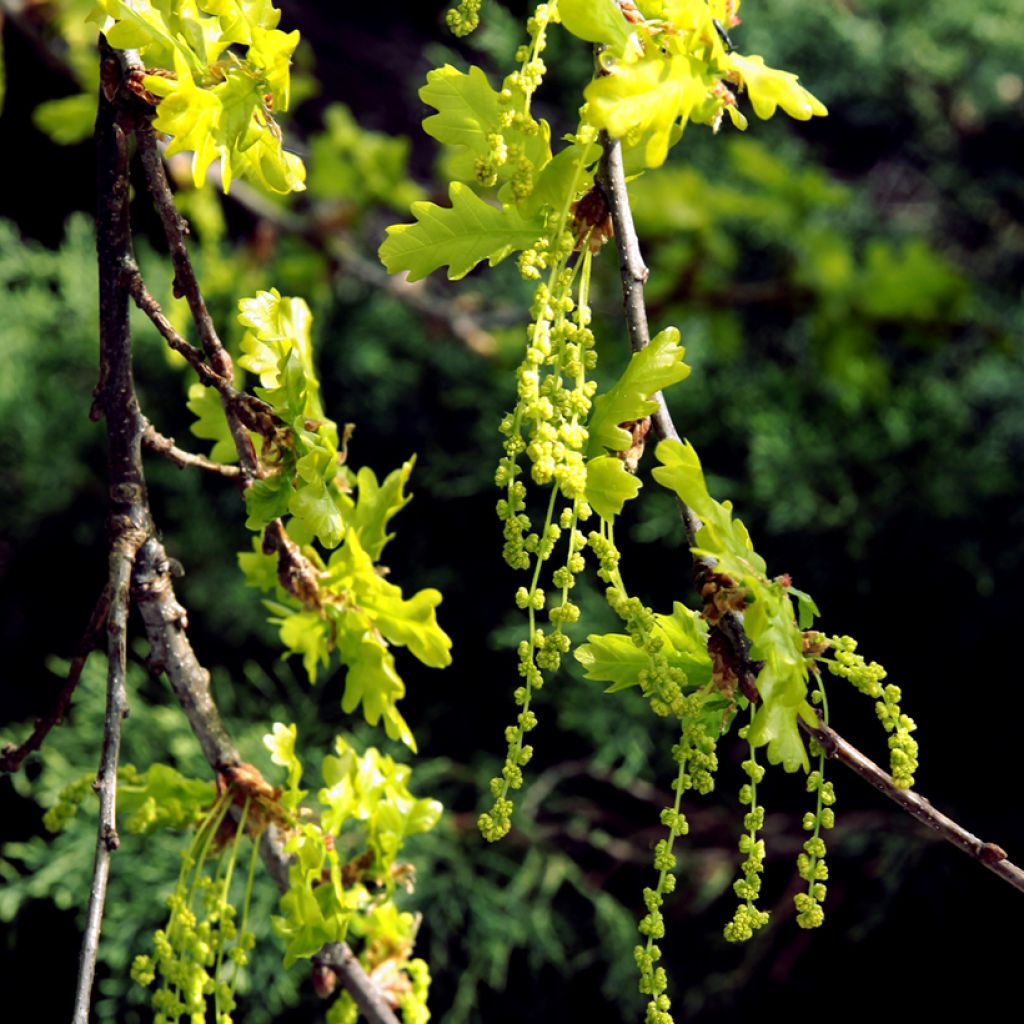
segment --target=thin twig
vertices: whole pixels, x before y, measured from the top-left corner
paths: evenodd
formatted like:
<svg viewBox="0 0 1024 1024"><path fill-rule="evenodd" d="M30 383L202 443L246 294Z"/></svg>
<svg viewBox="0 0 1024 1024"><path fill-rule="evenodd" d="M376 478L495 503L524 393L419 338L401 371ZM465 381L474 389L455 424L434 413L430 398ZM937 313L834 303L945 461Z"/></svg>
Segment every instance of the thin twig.
<svg viewBox="0 0 1024 1024"><path fill-rule="evenodd" d="M890 775L828 726L821 724L817 730L800 721L804 730L818 741L829 756L837 759L907 812L1019 890L1024 891L1024 871L1009 861L1005 852L993 843L984 842L932 806L927 800L911 790L897 789ZM650 342L643 288L647 276L630 210L619 141L602 136L603 154L598 180L605 194L613 221L622 280L625 315L633 348L636 352ZM749 641L743 630L741 613L729 611L721 616L721 633L732 647L733 663L746 678L753 680L759 667L749 656ZM651 397L658 401L658 409L651 417L657 435L662 439L679 437L664 399L660 394ZM684 527L690 547L694 546L700 520L684 503L679 502ZM695 574L699 587L713 563L695 556Z"/></svg>
<svg viewBox="0 0 1024 1024"><path fill-rule="evenodd" d="M891 776L831 728L823 723L816 729L800 719L800 724L806 734L814 738L830 757L845 765L912 816L1017 889L1024 892L1024 870L1009 861L1006 852L996 844L984 841L938 810L926 799L912 790L897 788Z"/></svg>
<svg viewBox="0 0 1024 1024"><path fill-rule="evenodd" d="M27 756L40 748L49 733L54 727L63 723L72 696L90 654L96 649L100 635L107 620L110 601L110 588L105 586L98 598L90 617L89 622L80 640L70 663L67 676L49 713L36 721L32 734L18 747L10 745L0 753L0 773L12 773L18 770Z"/></svg>
<svg viewBox="0 0 1024 1024"><path fill-rule="evenodd" d="M642 256L628 198L620 141L610 139L602 132L603 151L597 182L604 192L613 224L623 290L624 310L632 350L636 352L647 346L650 340L644 290L649 273ZM724 615L712 629L712 638L722 637L736 656L732 659L743 693L749 697L757 695L754 680L756 673L749 670L749 644L739 616L731 612ZM649 396L658 406L651 416L652 425L659 440L681 440L661 391ZM701 525L699 517L677 496L676 502L689 546L694 548ZM715 566L714 560L703 556L694 556L695 582L699 593Z"/></svg>
<svg viewBox="0 0 1024 1024"><path fill-rule="evenodd" d="M140 121L136 128L140 159L144 170L147 186L164 230L175 272L174 281L175 294L186 299L206 354L215 371L226 379L233 379L233 368L230 356L220 339L204 299L189 256L185 240L189 230L187 223L179 213L166 176L162 156L151 124Z"/></svg>
<svg viewBox="0 0 1024 1024"><path fill-rule="evenodd" d="M173 439L161 434L149 423L145 429L142 439L144 447L162 455L182 469L193 468L231 479L238 479L241 470L236 466L214 462L206 457L186 451L177 447Z"/></svg>
<svg viewBox="0 0 1024 1024"><path fill-rule="evenodd" d="M644 286L650 273L643 260L628 198L620 142L602 135L603 153L597 182L604 192L613 223L622 284L625 316L632 350L638 352L649 344L650 338L644 294ZM659 438L680 440L663 395L660 391L650 397L659 406L651 416L652 424ZM679 503L689 544L693 545L700 526L698 517L684 505Z"/></svg>
<svg viewBox="0 0 1024 1024"><path fill-rule="evenodd" d="M221 375L207 363L201 350L192 345L177 331L163 312L159 303L148 290L135 260L128 260L122 273L126 288L140 310L146 314L172 350L182 355L196 373L201 383L218 391L225 406L230 424L233 416L245 429L251 429L268 437L273 436L280 425L270 406L258 398L236 388L230 379Z"/></svg>
<svg viewBox="0 0 1024 1024"><path fill-rule="evenodd" d="M230 380L213 370L206 361L204 352L190 343L176 330L164 313L159 303L148 290L138 267L133 262L126 267L123 275L125 286L139 309L147 315L171 349L181 355L197 373L201 383L222 392L233 387Z"/></svg>
<svg viewBox="0 0 1024 1024"><path fill-rule="evenodd" d="M232 359L220 339L208 310L188 254L185 238L188 231L187 224L178 212L166 175L162 157L151 121L140 118L135 131L141 161L148 189L164 230L174 268L174 293L185 297L205 352L214 371L225 380L232 381L234 377ZM230 431L239 454L243 481L248 484L262 475L259 460L246 426L226 399L225 407ZM123 64L124 69L138 71L141 66L126 59Z"/></svg>

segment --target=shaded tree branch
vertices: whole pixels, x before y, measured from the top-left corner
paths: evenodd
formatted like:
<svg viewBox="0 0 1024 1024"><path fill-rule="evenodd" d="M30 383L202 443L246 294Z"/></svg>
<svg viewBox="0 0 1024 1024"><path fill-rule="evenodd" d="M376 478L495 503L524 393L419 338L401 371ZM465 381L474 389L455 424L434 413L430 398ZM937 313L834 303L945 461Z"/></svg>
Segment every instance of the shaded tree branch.
<svg viewBox="0 0 1024 1024"><path fill-rule="evenodd" d="M108 673L104 734L99 769L94 785L100 800L98 834L85 931L82 942L73 1019L75 1024L87 1024L112 853L119 845L116 824L116 787L122 721L127 713L126 674L126 637L132 568L135 554L152 529L141 466L142 419L135 394L132 371L128 297L120 284L120 269L131 256L127 137L128 117L113 105L111 52L104 47L101 65L101 88L95 134L97 157L97 251L99 268L100 346L100 376L94 408L106 417L108 446L109 512L110 536L107 635Z"/></svg>
<svg viewBox="0 0 1024 1024"><path fill-rule="evenodd" d="M831 728L823 723L816 729L799 720L803 731L819 743L828 757L833 758L845 765L912 816L1017 889L1024 892L1024 871L1008 859L1005 851L994 843L981 840L955 821L936 809L928 800L912 790L896 788L891 776Z"/></svg>
<svg viewBox="0 0 1024 1024"><path fill-rule="evenodd" d="M207 363L201 350L192 345L177 331L163 312L161 306L148 290L136 262L132 259L126 262L122 272L126 288L140 310L146 314L172 350L182 355L196 373L200 382L205 386L214 388L220 395L228 416L229 424L233 423L232 436L237 441L235 430L239 430L251 449L251 442L244 430L251 429L269 437L275 432L278 421L267 404L258 398L236 388L231 379L220 374Z"/></svg>
<svg viewBox="0 0 1024 1024"><path fill-rule="evenodd" d="M397 1018L377 987L369 978L351 949L346 943L327 944L313 959L316 966L329 968L334 971L362 1014L367 1020L387 1024L398 1024Z"/></svg>
<svg viewBox="0 0 1024 1024"><path fill-rule="evenodd" d="M107 625L108 678L103 740L99 768L93 787L98 793L100 804L97 840L86 925L81 948L73 1024L88 1024L89 1012L112 854L120 845L116 824L116 797L122 721L128 714L126 685L127 657L126 641L132 567L135 553L143 535L141 531L131 529L115 541L110 552L110 607Z"/></svg>
<svg viewBox="0 0 1024 1024"><path fill-rule="evenodd" d="M200 663L187 636L187 613L175 597L172 579L173 564L158 540L150 538L140 552L135 577L135 600L142 616L153 654L150 669L165 672L210 765L216 769L240 762L238 752L221 718L210 689L210 673ZM398 1024L397 1019L347 944L328 945L315 959L332 968L371 1024ZM272 826L262 836L260 852L266 868L282 892L289 887L288 870L290 859L276 830Z"/></svg>
<svg viewBox="0 0 1024 1024"><path fill-rule="evenodd" d="M135 133L148 190L163 227L174 268L174 294L186 298L204 350L214 371L226 381L234 381L233 361L220 339L206 305L189 257L185 240L189 225L178 212L166 175L162 157L151 121L147 118L139 120ZM259 461L245 424L233 412L231 403L222 396L230 430L240 457L243 484L261 476ZM141 70L141 62L134 64L126 54L123 67L127 70Z"/></svg>
<svg viewBox="0 0 1024 1024"><path fill-rule="evenodd" d="M165 673L208 762L214 770L241 762L238 750L224 725L210 689L210 673L199 661L187 635L188 619L186 610L176 599L172 578L182 570L167 554L163 544L154 536L150 536L139 551L133 583L133 598L143 621L150 650L147 668L156 675Z"/></svg>
<svg viewBox="0 0 1024 1024"><path fill-rule="evenodd" d="M180 468L195 468L224 477L235 479L241 475L237 466L214 462L206 457L185 451L176 446L174 440L159 433L151 424L147 424L142 437L143 446L152 451L161 454Z"/></svg>
<svg viewBox="0 0 1024 1024"><path fill-rule="evenodd" d="M927 800L911 790L897 789L890 775L823 722L816 730L801 721L801 728L821 744L828 756L839 761L945 840L964 852L1019 890L1024 891L1024 871L1009 861L1005 852L993 843L984 842L932 806ZM637 352L649 343L650 338L643 292L648 273L641 254L628 200L620 142L602 135L603 155L597 180L607 200L613 222L622 283L625 315L633 350ZM750 645L743 628L741 613L730 611L723 614L718 625L721 635L731 648L731 661L737 668L745 692L749 692L760 666L750 658ZM650 418L659 439L680 439L663 396L659 393L651 397L659 406ZM680 500L680 512L689 545L694 547L700 519ZM695 577L699 592L708 573L714 569L714 560L694 556ZM757 699L756 688L751 697Z"/></svg>

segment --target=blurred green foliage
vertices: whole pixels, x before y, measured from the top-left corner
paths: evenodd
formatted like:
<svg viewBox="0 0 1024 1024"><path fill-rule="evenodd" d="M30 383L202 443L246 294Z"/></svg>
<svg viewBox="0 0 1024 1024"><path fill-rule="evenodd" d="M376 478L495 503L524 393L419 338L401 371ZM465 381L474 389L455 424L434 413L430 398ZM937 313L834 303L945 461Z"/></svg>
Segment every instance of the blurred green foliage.
<svg viewBox="0 0 1024 1024"><path fill-rule="evenodd" d="M92 487L102 435L99 428L88 424L88 408L81 403L94 384L96 344L94 326L98 301L91 269L95 256L91 224L84 216L70 220L64 245L57 253L22 241L14 224L0 221L0 298L4 325L0 346L5 371L0 378L0 467L8 497L3 522L4 533L12 539L23 539L48 517L66 508L75 496ZM69 431L69 423L81 426Z"/></svg>
<svg viewBox="0 0 1024 1024"><path fill-rule="evenodd" d="M408 177L409 139L361 129L349 109L343 104L332 104L323 112L324 130L311 141L309 157L309 179L306 185L318 199L341 201L357 211L375 203L405 213L411 203L424 198L424 190Z"/></svg>

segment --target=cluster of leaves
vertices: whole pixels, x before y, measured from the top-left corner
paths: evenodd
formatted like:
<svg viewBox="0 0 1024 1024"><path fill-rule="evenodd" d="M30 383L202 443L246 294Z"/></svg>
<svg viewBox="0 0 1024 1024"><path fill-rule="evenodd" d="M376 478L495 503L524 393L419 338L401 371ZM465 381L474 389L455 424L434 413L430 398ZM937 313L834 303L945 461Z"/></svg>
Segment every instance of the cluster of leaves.
<svg viewBox="0 0 1024 1024"><path fill-rule="evenodd" d="M757 115L770 118L779 107L802 120L827 111L791 74L765 67L762 57L744 57L727 49L714 25L715 18L729 20L738 5L691 0L679 3L642 3L628 15L613 1L568 0L557 4L539 4L527 25L531 41L516 54L523 64L495 91L480 68L472 67L465 74L447 65L430 73L419 96L439 112L424 121L424 130L439 141L459 149L460 160L451 167L450 209L424 202L412 205L416 224L392 226L379 254L390 272L407 271L413 281L447 265L450 279L459 279L485 258L492 267L514 251L523 250L526 267L545 267L544 252L553 252L568 204L591 185L600 149L592 144L597 129L622 140L630 168L659 167L690 121L717 127L725 110L740 129L747 126L728 84L747 91ZM549 125L530 116L530 100L546 69L541 56L549 24L560 22L573 36L601 46L600 70L585 92L586 103L581 112L585 129L567 138L569 145L552 155ZM487 188L499 184L500 209L485 203L470 187Z"/></svg>
<svg viewBox="0 0 1024 1024"><path fill-rule="evenodd" d="M415 749L415 740L396 703L406 692L388 645L407 646L420 661L434 668L449 665L451 642L436 620L441 593L428 587L405 599L400 588L386 579L377 564L391 535L388 521L411 500L404 490L415 460L411 459L380 482L368 466L354 472L345 464L347 436L322 411L310 340L311 313L302 299L284 298L273 290L240 302L242 324L246 327L239 364L259 377L258 393L281 424L274 436L261 442L261 459L268 473L246 491L247 525L257 533L253 551L239 554L239 563L250 586L275 594L267 604L288 654L300 654L311 684L336 650L347 667L342 707L348 714L360 706L370 725L382 720L388 735ZM200 386L194 386L191 407L201 416L192 429L201 436L215 441L213 457L229 457L233 451L223 410ZM268 552L262 538L267 525L285 516L290 543L301 546L301 585L280 565L285 556L278 549ZM326 558L315 548L314 539L331 555Z"/></svg>
<svg viewBox="0 0 1024 1024"><path fill-rule="evenodd" d="M593 179L592 167L600 154L593 131L571 139L555 158L552 153L550 125L531 114L531 100L546 70L542 55L549 25L557 19L557 7L540 3L528 23L529 42L516 52L521 67L508 75L496 91L481 68L472 65L466 74L449 65L431 71L419 97L438 112L424 120L424 131L453 151L448 209L426 201L412 204L416 224L390 226L379 257L391 273L407 271L413 281L447 265L449 279L459 280L484 259L493 267L515 251L524 251L521 268L533 268L525 276L536 280L549 264L545 252L557 261L557 235L564 229L570 201L578 190L587 188ZM500 208L487 203L477 192L499 186Z"/></svg>
<svg viewBox="0 0 1024 1024"><path fill-rule="evenodd" d="M149 993L126 981L138 951L150 947L155 930L167 928L168 898L173 897L181 867L182 847L192 846L195 832L215 801L216 793L200 748L167 688L149 677L140 665L145 652L139 651L139 661L129 660L128 685L131 695L131 728L125 730L118 796L119 855L113 861L100 952L101 978L93 1009L96 1020L140 1023L153 1017L142 1001ZM82 775L102 737L106 670L104 656L95 653L85 666L68 727L56 732L33 758L28 772L10 776L19 795L46 811L45 820L61 827L58 834L21 841L10 839L0 845L0 918L11 930L26 927L41 900L49 900L62 911L71 911L84 927L99 804L92 786L94 774ZM234 678L215 668L212 683L223 713L234 729L243 757L257 763L266 751L261 739L266 727L252 721L251 708L255 698L275 717L299 713L306 742L317 748L330 741L329 725L310 702L295 702L292 695L301 683L284 664L278 680L252 662ZM247 929L257 937L246 964L230 979L247 1021L268 1024L302 999L303 978L298 970L282 971L281 953L270 926L279 898L277 888L257 880L252 889ZM366 744L369 730L360 725L351 741ZM237 884L229 901L239 905L243 891ZM51 665L58 676L67 674L66 662ZM32 724L25 723L12 734L23 735ZM131 762L148 766L143 770L132 769Z"/></svg>
<svg viewBox="0 0 1024 1024"><path fill-rule="evenodd" d="M740 520L733 518L730 502L718 503L708 493L699 459L691 444L668 440L660 443L655 453L662 465L653 471L657 481L674 492L696 514L703 524L697 535L695 554L713 559L720 581L714 582L718 607L738 607L744 611L743 624L751 643L750 656L763 664L756 683L761 702L750 728L750 742L753 749L766 745L769 763L782 764L787 771L809 768L806 750L797 725L798 717L815 726L818 721L807 699L808 672L802 630L809 627L818 611L811 598L790 586L787 578L769 579L765 562L754 550L748 532ZM801 620L798 626L790 595L797 598Z"/></svg>
<svg viewBox="0 0 1024 1024"><path fill-rule="evenodd" d="M192 174L197 186L203 185L210 164L220 157L223 188L227 191L233 178L246 179L271 192L283 194L304 189L305 169L301 159L285 150L273 113L287 111L290 101L290 60L299 40L298 30L287 34L277 28L282 13L267 0L241 0L167 5L98 0L93 17L113 48L138 50L150 72L142 78L142 88L158 101L154 127L172 137L166 154L192 151ZM245 50L241 57L234 47Z"/></svg>
<svg viewBox="0 0 1024 1024"><path fill-rule="evenodd" d="M171 766L163 763L154 763L143 773L130 764L124 763L118 767L118 808L127 831L133 834L148 834L159 829L181 830L199 825L213 799L213 784L203 780L188 778ZM93 792L94 772L79 777L60 790L56 802L44 814L44 825L51 834L63 831L79 811L81 803Z"/></svg>
<svg viewBox="0 0 1024 1024"><path fill-rule="evenodd" d="M297 726L277 723L264 740L274 762L288 769L287 783L279 803L293 818L285 848L293 857L289 869L289 888L282 898L275 928L286 942L285 965L313 956L327 943L344 941L351 933L364 939L360 958L367 971L386 979L386 997L402 1010L406 1024L422 1024L429 1016L425 1005L430 976L424 961L410 957L420 919L411 913L399 911L392 899L397 886L412 888L411 866L398 860L406 837L432 829L440 819L442 808L438 800L414 798L407 788L410 768L370 747L361 756L341 735L335 739L334 754L325 757L322 770L324 785L317 794L321 806L318 821L307 820L297 813L306 793L300 787L303 767L295 751ZM335 1003L328 1015L333 1024L355 1020L355 1006L346 992Z"/></svg>
<svg viewBox="0 0 1024 1024"><path fill-rule="evenodd" d="M767 67L760 56L746 57L732 51L722 26L737 25L739 4L724 0L653 0L639 3L628 16L615 2L587 4L584 0L564 0L558 6L563 23L573 35L600 46L601 73L585 89L588 122L623 140L627 150L637 151L644 167L660 167L672 145L680 138L688 122L718 126L725 112L736 128L745 129L748 121L737 108L736 96L731 87L746 91L756 115L764 120L773 116L779 105L791 116L803 120L826 113L825 107L797 82L796 75Z"/></svg>
<svg viewBox="0 0 1024 1024"><path fill-rule="evenodd" d="M668 328L634 356L618 383L600 397L587 377L596 362L589 304L591 260L608 236L603 196L593 184L599 152L597 131L621 141L629 166L657 169L690 120L717 128L726 111L737 128L747 127L730 85L747 92L757 115L767 119L780 107L801 120L827 111L793 76L733 52L722 24L735 25L737 5L699 1L629 5L567 1L539 5L528 24L529 41L516 55L523 65L495 92L477 67L464 74L448 66L432 73L420 97L439 111L423 127L441 142L458 148L448 210L429 203L414 204L415 224L393 226L379 254L390 271L406 271L413 280L447 265L450 279L461 278L485 258L492 266L519 248L523 278L549 277L535 292L526 354L517 374L518 405L501 421L505 452L496 474L507 564L530 573L530 585L518 588L516 603L528 615L528 638L519 643L518 717L506 731L508 751L501 774L490 781L494 804L478 821L485 838L495 841L511 828L510 790L520 788L532 750L524 738L538 723L530 701L571 645L563 625L579 620L580 608L568 600L589 544L597 558L609 605L626 625L626 635L592 636L577 655L592 678L612 681L612 691L638 684L656 715L677 717L682 727L675 805L662 816L670 834L655 851L658 886L645 892L644 945L636 948L642 991L650 997L648 1020L670 1024L667 982L654 941L664 935L660 907L671 886L672 843L685 829L678 798L691 786L706 793L713 787L714 741L727 730L737 708L750 706L752 722L741 731L750 748L742 800L749 805L741 849L748 856L734 891L743 899L725 936L737 942L748 938L768 920L755 906L764 859L763 808L757 804L756 786L764 772L754 753L765 746L769 762L793 771L810 767L798 720L813 728L819 721L807 697L812 650L805 633L818 612L812 598L792 587L787 576L772 580L730 504L712 500L692 445L662 441L654 477L701 520L693 553L715 568L704 588L703 617L678 606L674 617L660 617L625 590L614 540L614 519L641 488L632 473L642 453L655 393L688 375L677 331ZM598 46L599 70L586 90L581 126L556 157L549 149L547 125L529 115L530 98L545 70L541 57L549 24L560 21L575 36ZM741 611L751 659L759 665L754 692L743 692L736 667L710 649L707 624ZM821 776L818 807L800 873L810 884L797 906L802 926L818 925L824 896ZM569 534L565 562L551 574L562 599L547 610L553 630L545 634L535 618L548 605L539 577L564 532ZM542 525L533 531L519 457L526 454L532 483L549 491ZM448 20L460 35L476 22L477 5L462 5ZM587 540L577 526L597 513L599 526ZM495 207L472 189L498 188ZM884 720L900 723L898 708Z"/></svg>

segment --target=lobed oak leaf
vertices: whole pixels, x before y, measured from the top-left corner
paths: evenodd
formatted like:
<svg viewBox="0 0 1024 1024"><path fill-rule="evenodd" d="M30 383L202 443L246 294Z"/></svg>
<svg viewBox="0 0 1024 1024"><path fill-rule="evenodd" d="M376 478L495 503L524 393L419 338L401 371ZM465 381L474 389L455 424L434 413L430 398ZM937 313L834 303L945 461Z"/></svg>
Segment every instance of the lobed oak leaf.
<svg viewBox="0 0 1024 1024"><path fill-rule="evenodd" d="M774 115L778 106L795 119L808 120L814 115L827 116L827 108L805 88L799 85L795 74L766 66L761 56L746 57L734 52L725 56L725 63L738 77L746 89L755 113L762 119L769 119Z"/></svg>
<svg viewBox="0 0 1024 1024"><path fill-rule="evenodd" d="M409 281L417 281L443 266L448 266L448 279L459 280L484 259L493 267L514 251L529 248L544 232L541 218L526 218L513 206L495 207L480 198L468 187L458 182L451 182L449 194L452 206L445 209L430 202L415 202L410 209L417 222L387 227L387 237L379 250L379 256L389 273L407 272Z"/></svg>

